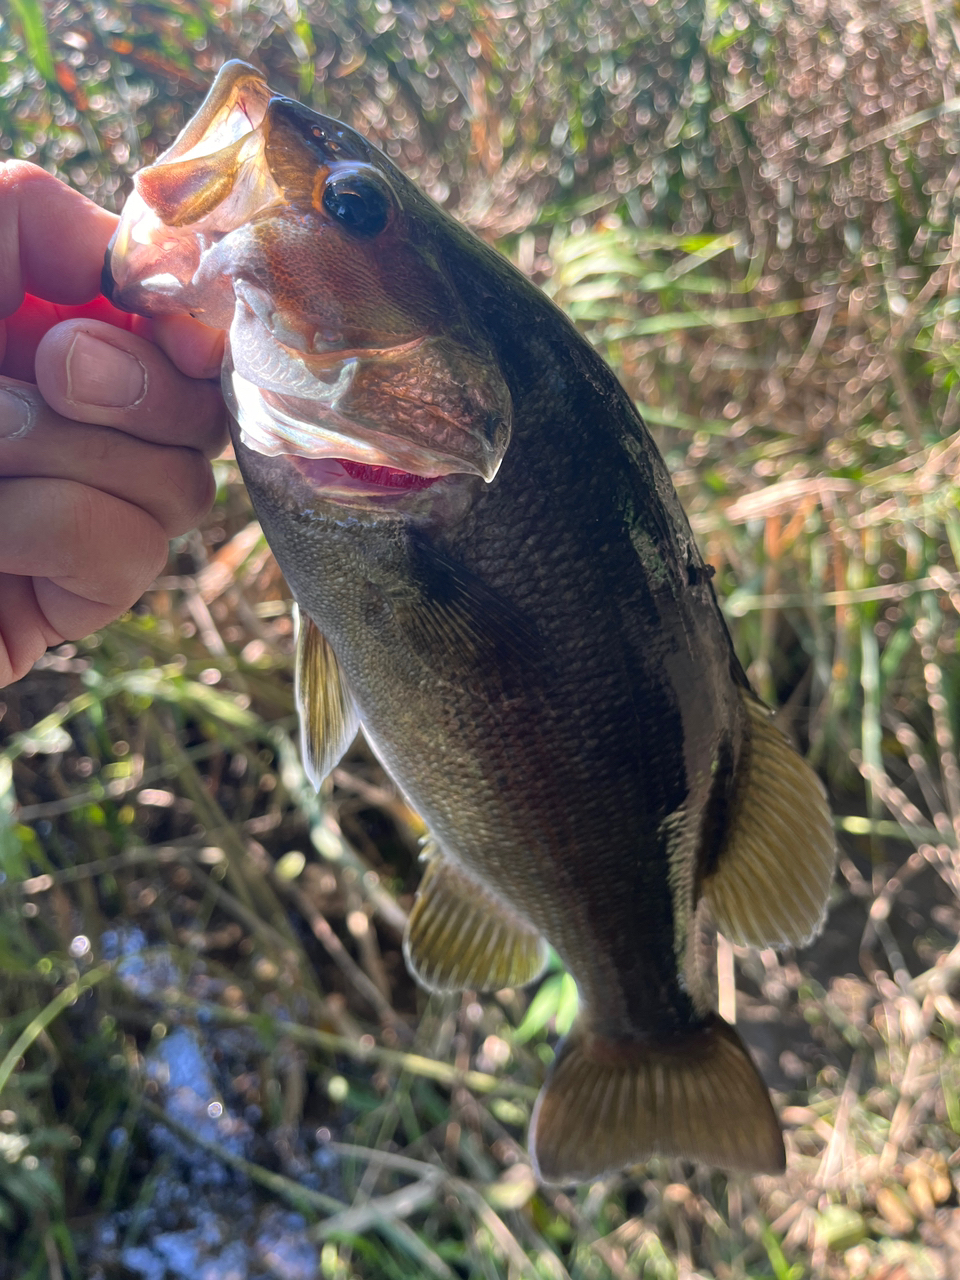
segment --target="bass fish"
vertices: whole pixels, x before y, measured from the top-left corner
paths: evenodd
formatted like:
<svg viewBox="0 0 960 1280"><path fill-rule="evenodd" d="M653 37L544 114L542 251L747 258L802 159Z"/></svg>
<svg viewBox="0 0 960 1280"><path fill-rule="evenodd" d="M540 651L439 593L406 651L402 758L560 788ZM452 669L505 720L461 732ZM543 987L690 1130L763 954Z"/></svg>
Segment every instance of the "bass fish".
<svg viewBox="0 0 960 1280"><path fill-rule="evenodd" d="M736 656L705 565L657 448L617 378L559 310L512 265L426 198L381 152L350 128L271 90L255 67L229 62L171 149L138 175L107 258L106 290L118 305L145 314L187 312L229 332L222 377L239 463L263 528L301 610L297 687L306 768L319 786L361 727L373 750L429 828L424 872L403 947L411 971L429 991L494 990L531 983L542 972L552 945L577 982L579 1017L558 1051L534 1110L528 1144L538 1177L560 1185L594 1178L660 1154L749 1171L781 1171L785 1147L768 1091L736 1031L713 1010L700 941L710 920L734 943L763 947L805 944L821 927L836 854L824 789L752 692Z"/></svg>

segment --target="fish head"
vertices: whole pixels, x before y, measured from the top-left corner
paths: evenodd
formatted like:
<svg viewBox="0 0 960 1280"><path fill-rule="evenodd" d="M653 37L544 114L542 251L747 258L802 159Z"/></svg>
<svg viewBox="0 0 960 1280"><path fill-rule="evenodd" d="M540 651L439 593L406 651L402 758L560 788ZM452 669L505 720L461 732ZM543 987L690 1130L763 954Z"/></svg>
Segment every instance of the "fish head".
<svg viewBox="0 0 960 1280"><path fill-rule="evenodd" d="M244 448L263 457L293 457L316 488L335 500L396 496L451 475L494 479L511 436L511 396L493 349L456 290L446 260L459 228L371 144L347 126L272 91L256 68L234 61L224 66L197 114L157 162L139 173L106 257L105 291L119 307L149 315L187 313L228 332L222 384Z"/></svg>

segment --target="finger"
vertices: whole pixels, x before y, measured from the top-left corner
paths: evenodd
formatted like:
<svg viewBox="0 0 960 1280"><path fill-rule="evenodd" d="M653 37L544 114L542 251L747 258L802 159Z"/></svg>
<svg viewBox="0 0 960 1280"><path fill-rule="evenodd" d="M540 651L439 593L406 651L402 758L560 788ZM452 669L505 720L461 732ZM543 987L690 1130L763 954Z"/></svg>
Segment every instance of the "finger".
<svg viewBox="0 0 960 1280"><path fill-rule="evenodd" d="M118 428L144 441L187 446L214 457L226 442L226 414L217 384L198 380L181 374L155 344L135 335L95 321L73 320L57 326L42 338L36 356L36 382L46 402L66 418Z"/></svg>
<svg viewBox="0 0 960 1280"><path fill-rule="evenodd" d="M87 302L99 294L104 252L118 219L36 166L20 161L8 161L0 166L0 317L9 315L18 309L26 292L57 302L75 304Z"/></svg>
<svg viewBox="0 0 960 1280"><path fill-rule="evenodd" d="M90 632L87 616L90 604L102 607L110 618L133 604L165 565L169 546L161 526L147 513L137 506L71 481L51 479L0 479L0 572L49 581L56 590L37 594L50 627L64 636Z"/></svg>
<svg viewBox="0 0 960 1280"><path fill-rule="evenodd" d="M32 579L0 573L0 689L25 675L46 649L69 638L52 629L37 600Z"/></svg>
<svg viewBox="0 0 960 1280"><path fill-rule="evenodd" d="M218 379L224 354L225 331L211 328L187 315L159 316L152 321L151 337L177 367L190 377Z"/></svg>
<svg viewBox="0 0 960 1280"><path fill-rule="evenodd" d="M150 322L132 314L119 311L101 295L88 303L76 306L54 303L27 294L15 313L0 323L0 373L27 381L33 381L36 350L43 336L54 326L68 319L79 318L94 319L147 336Z"/></svg>
<svg viewBox="0 0 960 1280"><path fill-rule="evenodd" d="M38 608L49 631L68 640L80 639L102 629L134 604L157 576L155 572L143 579L143 583L122 597L124 604L102 603L77 593L49 578L33 578L32 583ZM54 640L47 643L58 643Z"/></svg>
<svg viewBox="0 0 960 1280"><path fill-rule="evenodd" d="M36 387L0 378L0 478L41 478L70 480L141 507L160 524L168 538L178 536L197 526L212 503L215 492L210 464L195 450L146 443L122 431L65 420L46 405Z"/></svg>

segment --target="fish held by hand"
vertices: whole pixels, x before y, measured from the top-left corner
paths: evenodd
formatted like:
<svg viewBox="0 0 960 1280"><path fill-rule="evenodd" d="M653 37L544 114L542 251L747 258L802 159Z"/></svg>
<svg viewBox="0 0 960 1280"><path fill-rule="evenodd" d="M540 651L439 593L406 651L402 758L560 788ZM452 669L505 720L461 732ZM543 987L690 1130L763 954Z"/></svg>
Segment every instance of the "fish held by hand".
<svg viewBox="0 0 960 1280"><path fill-rule="evenodd" d="M820 929L834 869L834 836L822 786L750 690L666 467L636 410L605 364L540 290L418 191L390 161L353 130L272 91L255 68L237 62L225 65L200 110L160 161L138 174L104 270L113 301L141 313L188 312L229 332L223 374L238 459L264 530L301 608L297 682L306 768L318 784L348 747L358 726L430 830L422 882L403 944L409 968L429 990L496 989L534 981L552 944L576 980L581 1010L548 1075L530 1125L531 1158L544 1181L585 1181L661 1153L734 1169L776 1171L784 1166L783 1138L766 1089L739 1036L711 1007L701 939L710 918L730 940L755 947L802 945Z"/></svg>

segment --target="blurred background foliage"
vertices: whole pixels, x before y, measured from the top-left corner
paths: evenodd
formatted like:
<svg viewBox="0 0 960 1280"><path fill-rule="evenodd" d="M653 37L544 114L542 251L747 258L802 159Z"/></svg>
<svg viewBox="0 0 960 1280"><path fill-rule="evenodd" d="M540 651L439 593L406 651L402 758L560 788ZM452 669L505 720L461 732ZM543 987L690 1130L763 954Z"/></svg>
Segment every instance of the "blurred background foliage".
<svg viewBox="0 0 960 1280"><path fill-rule="evenodd" d="M494 1001L426 1001L405 975L398 941L415 882L419 824L358 742L319 799L306 786L294 745L289 594L260 538L232 461L218 462L218 504L203 530L175 544L168 572L134 614L101 635L51 653L0 704L0 1277L223 1277L751 1277L903 1280L960 1275L959 1125L960 660L960 485L960 12L954 4L852 0L424 2L12 0L0 13L0 151L41 164L108 207L119 208L133 173L170 143L227 57L252 59L276 87L360 128L449 210L502 249L551 294L616 367L656 434L707 554L749 674L823 772L838 816L840 875L825 937L802 956L719 952L720 1005L738 1019L782 1105L791 1160L786 1178L741 1181L667 1162L569 1194L535 1189L521 1147L532 1098L576 1002L570 979L555 968L533 993L500 992Z"/></svg>

